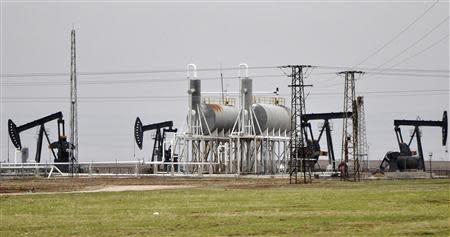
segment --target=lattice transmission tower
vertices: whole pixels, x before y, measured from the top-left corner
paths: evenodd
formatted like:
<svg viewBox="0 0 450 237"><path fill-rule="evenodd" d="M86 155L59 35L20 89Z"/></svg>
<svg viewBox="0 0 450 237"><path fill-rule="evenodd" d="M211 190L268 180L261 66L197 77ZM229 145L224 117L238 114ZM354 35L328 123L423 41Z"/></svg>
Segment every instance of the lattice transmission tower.
<svg viewBox="0 0 450 237"><path fill-rule="evenodd" d="M344 76L345 81L344 88L344 103L343 112L352 112L352 116L343 119L342 151L341 162L343 160L348 168L347 171L353 171L354 180L359 182L360 178L360 166L358 150L358 115L356 98L355 93L355 75L361 75L364 73L361 71L345 71L337 73ZM343 174L349 177L350 172Z"/></svg>
<svg viewBox="0 0 450 237"><path fill-rule="evenodd" d="M304 85L304 79L305 69L313 67L309 65L288 65L281 68L290 68L291 72L290 76L291 80L290 88L291 86L291 124L290 147L290 161L289 165L290 183L298 183L298 173L301 172L303 176L303 182L306 183L311 181L311 171L312 167L309 167L309 163L306 158L305 151L305 143L301 117L305 112L305 98L304 87L312 85Z"/></svg>
<svg viewBox="0 0 450 237"><path fill-rule="evenodd" d="M359 159L362 164L360 169L364 172L368 172L369 170L368 144L367 136L365 111L364 98L363 96L358 96L357 99L358 122L358 149Z"/></svg>

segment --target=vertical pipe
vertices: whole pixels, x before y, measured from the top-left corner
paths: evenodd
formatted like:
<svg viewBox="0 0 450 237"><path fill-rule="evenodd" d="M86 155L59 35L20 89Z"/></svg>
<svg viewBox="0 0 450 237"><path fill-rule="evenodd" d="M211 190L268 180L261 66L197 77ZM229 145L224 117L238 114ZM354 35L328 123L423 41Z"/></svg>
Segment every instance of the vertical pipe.
<svg viewBox="0 0 450 237"><path fill-rule="evenodd" d="M240 93L239 100L239 105L241 112L240 123L240 127L239 131L242 133L246 132L245 131L245 124L246 126L245 117L245 97L244 99L245 94L247 91L247 89L243 87L243 81L244 79L248 79L248 66L246 63L242 63L240 64L239 65L239 78L241 82L239 83L240 87L239 89Z"/></svg>
<svg viewBox="0 0 450 237"><path fill-rule="evenodd" d="M197 79L197 68L195 64L189 64L187 67L187 77L189 80L189 88L188 92L189 96L188 108L189 106L188 117L188 130L191 135L194 131L193 132L194 121L197 121L196 117L199 116L194 112L200 107L201 99L201 80Z"/></svg>

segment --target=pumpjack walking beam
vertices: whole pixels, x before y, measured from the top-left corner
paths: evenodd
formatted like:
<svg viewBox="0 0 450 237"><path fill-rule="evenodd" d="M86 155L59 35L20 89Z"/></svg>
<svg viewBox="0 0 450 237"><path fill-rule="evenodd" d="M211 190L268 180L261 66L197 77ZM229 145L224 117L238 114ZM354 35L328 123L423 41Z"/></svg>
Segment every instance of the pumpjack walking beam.
<svg viewBox="0 0 450 237"><path fill-rule="evenodd" d="M61 111L56 113L52 114L42 118L25 124L18 127L16 125L10 118L8 121L8 130L11 140L13 144L17 149L21 149L22 148L20 136L20 133L31 128L41 125L56 119L62 119L63 116Z"/></svg>

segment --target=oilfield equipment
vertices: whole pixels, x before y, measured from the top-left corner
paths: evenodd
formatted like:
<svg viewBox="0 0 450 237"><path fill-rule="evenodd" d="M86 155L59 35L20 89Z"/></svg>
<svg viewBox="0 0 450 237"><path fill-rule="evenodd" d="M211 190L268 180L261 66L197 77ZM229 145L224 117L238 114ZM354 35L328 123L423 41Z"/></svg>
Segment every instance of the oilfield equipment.
<svg viewBox="0 0 450 237"><path fill-rule="evenodd" d="M305 155L310 159L307 159L312 163L308 165L314 167L318 160L320 155L321 156L323 155L328 156L328 166L326 170L336 171L336 162L332 139L331 132L330 120L348 118L352 116L352 112L336 112L332 113L323 113L303 114L302 119L302 126L305 139L306 143L306 150ZM313 120L323 120L323 123L320 129L320 132L316 140L314 137L310 121ZM327 147L327 151L321 151L320 145L320 141L325 131Z"/></svg>
<svg viewBox="0 0 450 237"><path fill-rule="evenodd" d="M290 65L259 68L277 68L290 78L290 106L286 105L285 98L278 95L278 88L273 92L258 92L253 90L253 81L248 72L248 65L242 62L239 66L239 90L235 92L223 92L223 78L221 73L222 90L220 96L205 96L216 92L202 91L202 81L197 78L197 68L195 64L189 64L187 68L187 100L186 127L179 131L173 127L173 121L168 121L144 125L138 116L134 125L134 138L139 149L143 149L144 131L154 131L152 156L149 162L142 160L122 162L133 165L153 165L153 173L170 171L186 174L202 173L219 174L251 174L264 175L289 174L291 183L297 183L299 173L305 183L309 182L321 156L328 156L327 171L336 174L342 165L345 166L345 176L352 176L358 182L362 170L368 171L368 146L365 123L364 101L362 96L356 96L355 82L364 72L351 70L336 73L344 78L344 100L342 112L324 113L306 113L305 88L304 79L314 70L325 66L299 65ZM22 155L22 165L26 163L27 149L22 149L20 133L34 127L39 127L35 158L35 165L41 162L42 141L45 136L54 159L61 171L66 172L70 167L79 169L81 164L85 165L89 162L78 163L78 111L75 30L71 30L70 94L69 137L66 138L62 111L17 127L12 120L8 120L8 130L11 141ZM425 171L424 160L421 139L420 127L433 126L442 128L442 144L446 145L447 133L447 112L444 110L443 121L405 120L395 120L394 125L400 152L387 152L380 166L380 171L402 171L413 169ZM343 119L340 162L337 168L331 131L330 120ZM57 119L58 129L58 140L52 144L44 124ZM415 128L408 143L403 142L400 126L411 126ZM317 138L313 132L310 122L322 120ZM414 156L410 146L415 137L417 141L418 155ZM327 151L321 151L320 142L324 135L326 139ZM105 165L121 163L117 162L97 162ZM166 133L175 133L171 140L166 137ZM10 165L0 163L0 168ZM282 70L290 70L289 75Z"/></svg>
<svg viewBox="0 0 450 237"><path fill-rule="evenodd" d="M290 111L284 104L284 99L278 96L260 97L254 96L252 81L248 74L248 67L245 63L240 65L240 90L236 93L238 97L238 104L235 103L235 98L225 97L211 98L202 96L201 80L197 79L195 64L189 64L188 69L188 100L187 129L175 135L173 146L173 153L177 155L181 171L189 173L196 172L203 173L204 169L210 173L233 174L276 174L286 172L288 165L290 126Z"/></svg>
<svg viewBox="0 0 450 237"><path fill-rule="evenodd" d="M68 163L74 161L75 157L71 156L72 152L69 152L74 149L74 145L66 141L65 128L64 121L62 112L58 112L47 116L33 121L20 126L16 126L16 125L10 118L8 121L8 132L12 143L18 150L22 150L22 145L20 137L20 133L35 127L39 126L39 130L36 148L35 162L39 164L41 160L41 156L43 136L45 135L47 141L52 154L54 158L54 163L66 163L57 166L61 171L66 172L70 169ZM54 120L57 120L58 136L58 140L55 142L51 142L47 132L45 128L45 124ZM56 155L54 150L58 150L57 151Z"/></svg>
<svg viewBox="0 0 450 237"><path fill-rule="evenodd" d="M225 96L214 98L202 96L209 93L202 92L201 85L201 80L197 79L196 65L188 64L188 101L187 128L180 133L176 133L172 145L171 163L176 157L181 167L177 171L186 173L205 172L223 174L288 174L292 177L291 181L297 182L297 174L301 172L305 182L310 179L320 155L328 155L329 168L330 172L336 172L335 155L331 135L330 119L352 119L349 126L350 131L358 129L357 112L356 97L350 96L353 101L351 108L345 107L349 111L338 113L306 114L304 88L312 85L303 85L303 73L314 66L302 65L293 65L282 67L293 70L289 76L292 80L291 87L291 110L285 106L285 100L272 92L266 93L271 96L256 96L261 93L253 92L253 82L248 73L248 67L245 63L240 65L239 78L239 91L235 94L237 98L230 97L229 93ZM317 139L315 139L310 126L310 120L325 120ZM328 152L321 152L319 142L323 134L326 134ZM355 94L353 80L351 88L348 93Z"/></svg>
<svg viewBox="0 0 450 237"><path fill-rule="evenodd" d="M151 162L160 162L164 160L164 162L168 162L172 160L171 148L170 145L166 150L165 145L166 133L176 133L177 129L172 128L173 126L173 121L168 121L146 125L143 125L139 117L137 117L135 122L134 131L134 135L136 143L141 151L143 146L143 133L147 131L156 130L155 134L153 138L154 142L152 154L151 158ZM176 156L174 162L177 162L177 158ZM156 165L155 170L156 172Z"/></svg>
<svg viewBox="0 0 450 237"><path fill-rule="evenodd" d="M442 131L442 145L445 146L447 141L448 129L448 124L447 111L444 111L442 121L413 120L394 120L394 128L399 148L399 152L394 151L387 152L383 160L380 165L380 172L388 171L393 172L397 171L418 170L426 171L425 168L424 156L423 152L420 127L441 127ZM404 142L400 126L410 126L414 127L413 133L411 135L408 143ZM418 153L417 157L411 149L411 144L415 137L416 139Z"/></svg>

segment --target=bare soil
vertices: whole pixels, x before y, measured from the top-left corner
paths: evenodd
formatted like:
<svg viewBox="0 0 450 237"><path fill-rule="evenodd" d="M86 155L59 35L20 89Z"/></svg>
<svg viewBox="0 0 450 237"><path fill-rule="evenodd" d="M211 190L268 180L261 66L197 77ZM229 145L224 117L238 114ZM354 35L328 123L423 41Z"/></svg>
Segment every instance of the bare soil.
<svg viewBox="0 0 450 237"><path fill-rule="evenodd" d="M98 190L111 191L125 189L127 188L133 190L138 189L147 190L152 187L155 189L158 187L170 188L171 187L175 188L187 186L192 187L210 187L208 186L235 188L275 187L288 185L288 178L235 178L231 177L227 178L205 177L161 177L154 176L150 177L61 177L48 179L42 178L26 178L0 179L0 194L13 193L28 193L59 192L88 191Z"/></svg>

